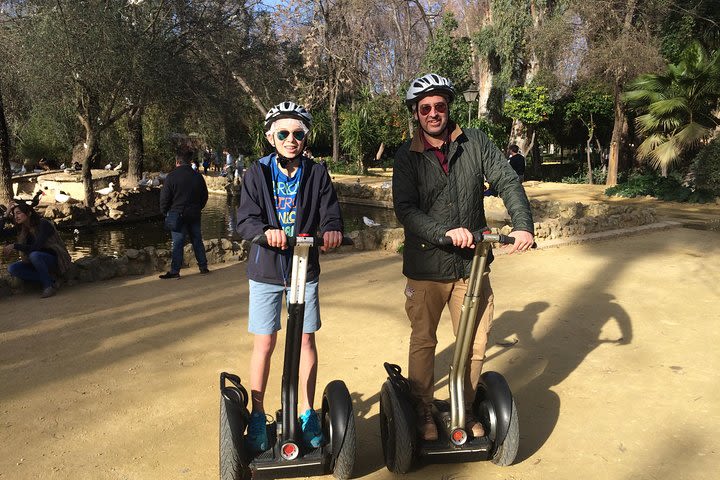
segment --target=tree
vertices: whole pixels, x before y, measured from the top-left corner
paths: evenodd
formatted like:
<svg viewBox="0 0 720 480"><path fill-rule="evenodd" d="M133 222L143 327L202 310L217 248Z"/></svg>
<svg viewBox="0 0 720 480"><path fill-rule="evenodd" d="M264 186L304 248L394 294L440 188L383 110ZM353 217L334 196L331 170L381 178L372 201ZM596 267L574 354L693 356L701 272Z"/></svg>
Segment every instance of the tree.
<svg viewBox="0 0 720 480"><path fill-rule="evenodd" d="M566 120L571 121L575 119L579 120L584 126L587 131L586 148L586 153L588 173L588 183L593 184L591 153L591 145L594 137L598 145L598 149L602 152L602 146L596 135L596 128L599 117L611 117L613 110L613 106L612 97L606 92L597 86L591 85L584 85L575 92L573 99L567 104L565 112Z"/></svg>
<svg viewBox="0 0 720 480"><path fill-rule="evenodd" d="M581 76L590 79L602 79L613 91L614 115L613 129L608 164L607 185L612 186L616 184L620 159L624 157L627 150L628 136L628 123L621 95L626 82L639 74L656 70L662 63L657 43L659 22L667 12L667 2L646 2L642 0L626 0L611 2L604 0L573 0L571 8L566 17L569 23L579 20L581 37L585 45L585 52L581 60Z"/></svg>
<svg viewBox="0 0 720 480"><path fill-rule="evenodd" d="M667 176L669 167L682 159L684 154L694 151L701 142L712 136L714 131L720 124L718 113L718 102L720 98L720 49L709 54L700 43L696 42L683 53L682 60L677 64L668 64L666 73L642 75L629 85L629 89L622 97L641 114L636 119L636 124L640 133L646 137L638 149L638 157L648 159L653 167L660 169L663 176Z"/></svg>
<svg viewBox="0 0 720 480"><path fill-rule="evenodd" d="M525 126L532 132L529 142L522 142L519 145L524 156L531 151L535 142L537 126L546 119L554 111L546 88L542 86L535 86L533 87L517 87L509 89L509 98L505 101L504 110L505 115L513 119L519 121L521 126ZM510 132L510 143L516 143L525 137L516 130ZM539 155L533 155L533 166L537 172L540 168L540 160ZM513 125L514 127L519 124L514 121Z"/></svg>
<svg viewBox="0 0 720 480"><path fill-rule="evenodd" d="M13 196L10 163L10 137L6 120L1 84L0 84L0 204L8 205Z"/></svg>

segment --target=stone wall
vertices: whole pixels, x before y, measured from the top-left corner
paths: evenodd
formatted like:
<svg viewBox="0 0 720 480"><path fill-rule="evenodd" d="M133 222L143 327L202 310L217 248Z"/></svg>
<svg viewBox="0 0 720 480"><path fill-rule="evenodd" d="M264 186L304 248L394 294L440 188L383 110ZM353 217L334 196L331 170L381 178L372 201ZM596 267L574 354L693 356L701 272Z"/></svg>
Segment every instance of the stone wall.
<svg viewBox="0 0 720 480"><path fill-rule="evenodd" d="M62 286L101 281L131 275L144 275L156 272L164 272L169 270L171 259L171 250L148 247L141 250L129 249L116 255L87 256L75 260L72 266L65 276L59 280ZM208 263L212 265L246 260L249 247L249 242L235 242L225 239L213 239L204 241ZM0 277L0 298L14 293L32 289L32 286L24 285L22 281L13 277ZM190 244L185 246L183 268L196 268L197 264Z"/></svg>

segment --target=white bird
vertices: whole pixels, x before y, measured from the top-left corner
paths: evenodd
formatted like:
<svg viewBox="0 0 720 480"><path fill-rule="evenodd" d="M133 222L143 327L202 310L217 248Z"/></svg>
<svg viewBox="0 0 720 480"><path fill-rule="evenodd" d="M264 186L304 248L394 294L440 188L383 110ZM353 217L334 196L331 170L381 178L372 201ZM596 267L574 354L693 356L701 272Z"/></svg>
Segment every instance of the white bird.
<svg viewBox="0 0 720 480"><path fill-rule="evenodd" d="M122 162L119 162L121 163L117 163L119 164L112 169L115 171L120 171L122 167Z"/></svg>
<svg viewBox="0 0 720 480"><path fill-rule="evenodd" d="M150 186L151 184L151 178L150 180L147 176L147 172L143 172L142 177L138 182L138 186Z"/></svg>
<svg viewBox="0 0 720 480"><path fill-rule="evenodd" d="M19 174L23 175L21 174L26 174L27 172L27 171L24 165L20 168Z"/></svg>
<svg viewBox="0 0 720 480"><path fill-rule="evenodd" d="M105 165L104 169L106 170L110 170L112 169L112 165L111 163L107 163L109 164Z"/></svg>
<svg viewBox="0 0 720 480"><path fill-rule="evenodd" d="M110 182L108 186L104 188L95 191L99 194L102 195L106 195L114 191L114 183Z"/></svg>
<svg viewBox="0 0 720 480"><path fill-rule="evenodd" d="M67 193L61 190L56 190L55 193L54 197L56 202L61 203L67 203L71 198Z"/></svg>
<svg viewBox="0 0 720 480"><path fill-rule="evenodd" d="M60 165L60 169L65 170L67 167L65 163L63 163Z"/></svg>
<svg viewBox="0 0 720 480"><path fill-rule="evenodd" d="M384 189L388 189L392 187L392 185L390 181L386 181L381 184L381 188Z"/></svg>
<svg viewBox="0 0 720 480"><path fill-rule="evenodd" d="M151 186L156 187L160 185L160 179L156 177L157 178L153 178L151 182Z"/></svg>
<svg viewBox="0 0 720 480"><path fill-rule="evenodd" d="M364 224L370 227L377 227L382 225L372 219L371 219L366 216L362 216Z"/></svg>

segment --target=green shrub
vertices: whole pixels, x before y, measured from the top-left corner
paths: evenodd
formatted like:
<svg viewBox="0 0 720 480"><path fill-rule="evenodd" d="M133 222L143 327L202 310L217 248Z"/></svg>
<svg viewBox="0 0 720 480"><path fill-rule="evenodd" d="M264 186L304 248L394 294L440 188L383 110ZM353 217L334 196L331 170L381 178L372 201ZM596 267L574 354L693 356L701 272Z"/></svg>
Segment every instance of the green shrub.
<svg viewBox="0 0 720 480"><path fill-rule="evenodd" d="M691 169L695 176L695 183L698 189L708 190L715 195L720 195L720 136L705 146L694 159Z"/></svg>
<svg viewBox="0 0 720 480"><path fill-rule="evenodd" d="M564 177L561 179L561 183L574 184L588 184L587 169L582 169L573 175ZM601 167L597 167L593 169L593 182L596 184L603 184L606 182L607 174L607 170Z"/></svg>
<svg viewBox="0 0 720 480"><path fill-rule="evenodd" d="M634 174L629 177L628 181L606 189L605 194L611 196L618 196L630 198L641 196L651 196L666 201L670 201L696 203L704 203L712 200L713 196L710 192L701 189L694 190L688 186L683 185L678 177L674 176L662 177L651 173L649 174Z"/></svg>

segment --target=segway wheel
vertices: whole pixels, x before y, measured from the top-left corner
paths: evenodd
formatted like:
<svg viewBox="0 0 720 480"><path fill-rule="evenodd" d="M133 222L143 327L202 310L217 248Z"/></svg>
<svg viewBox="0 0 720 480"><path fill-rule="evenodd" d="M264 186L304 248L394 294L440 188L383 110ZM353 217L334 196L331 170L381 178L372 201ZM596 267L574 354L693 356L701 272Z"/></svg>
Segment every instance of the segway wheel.
<svg viewBox="0 0 720 480"><path fill-rule="evenodd" d="M405 474L411 469L413 461L415 437L413 426L410 420L411 416L407 414L412 407L396 393L390 382L386 380L381 389L380 408L381 439L386 468L396 474Z"/></svg>
<svg viewBox="0 0 720 480"><path fill-rule="evenodd" d="M356 455L356 430L351 398L344 381L334 380L328 384L323 395L323 430L328 439L332 457L329 466L334 477L340 480L346 480L351 478L355 463Z"/></svg>
<svg viewBox="0 0 720 480"><path fill-rule="evenodd" d="M505 379L499 373L490 371L482 374L482 380L478 385L476 396L473 408L486 430L488 437L493 445L489 459L495 464L501 466L508 466L512 464L516 457L519 446L519 422L517 410L512 393Z"/></svg>
<svg viewBox="0 0 720 480"><path fill-rule="evenodd" d="M512 464L516 457L519 446L519 421L517 411L514 400L512 402L512 411L507 433L504 440L497 445L494 453L491 459L492 463L501 466L508 466Z"/></svg>
<svg viewBox="0 0 720 480"><path fill-rule="evenodd" d="M221 394L220 405L219 451L220 480L249 480L251 477L245 453L242 435L246 425L241 418L238 423L238 417L228 413L228 408L234 408L233 401L225 398ZM233 426L232 416L237 423Z"/></svg>

